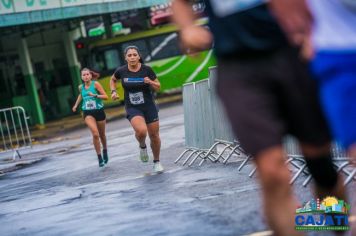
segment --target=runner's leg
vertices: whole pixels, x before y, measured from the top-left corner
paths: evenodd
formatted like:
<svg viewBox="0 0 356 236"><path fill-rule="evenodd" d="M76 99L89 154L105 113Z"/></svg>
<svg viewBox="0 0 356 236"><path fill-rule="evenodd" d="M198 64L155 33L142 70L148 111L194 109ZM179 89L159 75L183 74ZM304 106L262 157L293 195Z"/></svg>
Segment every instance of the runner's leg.
<svg viewBox="0 0 356 236"><path fill-rule="evenodd" d="M105 166L101 155L101 151L99 137L99 133L96 120L95 119L93 116L86 116L85 118L85 122L89 128L92 134L93 138L93 142L95 150L97 154L99 163L99 167Z"/></svg>
<svg viewBox="0 0 356 236"><path fill-rule="evenodd" d="M262 189L263 203L267 221L274 233L274 235L278 235L282 236L287 235L302 235L302 233L296 232L294 228L294 221L295 211L297 207L297 203L293 195L292 188L289 183L290 177L290 173L285 163L285 152L281 146L276 146L264 150L258 153L255 157L255 161Z"/></svg>
<svg viewBox="0 0 356 236"><path fill-rule="evenodd" d="M96 152L98 155L101 154L101 151L99 137L99 133L97 125L97 123L94 117L90 116L86 116L85 118L85 122L89 128L92 134L94 147Z"/></svg>
<svg viewBox="0 0 356 236"><path fill-rule="evenodd" d="M147 147L145 142L147 134L147 125L146 125L144 117L140 116L134 116L131 120L130 122L135 132L135 136L141 148Z"/></svg>
<svg viewBox="0 0 356 236"><path fill-rule="evenodd" d="M147 124L148 134L150 139L150 143L152 150L154 158L154 160L158 161L160 160L160 156L161 140L159 134L159 121L157 121Z"/></svg>
<svg viewBox="0 0 356 236"><path fill-rule="evenodd" d="M106 131L106 120L102 120L104 121L97 121L97 125L99 133L100 139L103 149L103 157L105 164L108 163L108 157L107 148Z"/></svg>

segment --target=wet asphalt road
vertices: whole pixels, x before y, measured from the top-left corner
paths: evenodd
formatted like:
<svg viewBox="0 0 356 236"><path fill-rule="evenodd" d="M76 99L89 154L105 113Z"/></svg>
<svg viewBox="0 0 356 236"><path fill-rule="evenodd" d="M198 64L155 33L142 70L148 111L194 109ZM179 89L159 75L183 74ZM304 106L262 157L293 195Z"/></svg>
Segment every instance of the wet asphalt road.
<svg viewBox="0 0 356 236"><path fill-rule="evenodd" d="M88 129L81 129L65 134L59 141L46 144L37 145L27 153L27 157L43 157L42 161L30 166L7 174L0 178L0 235L248 235L255 232L268 230L262 215L260 192L256 179L247 176L251 169L251 165L246 166L241 172L236 171L240 161L235 157L226 165L205 162L202 166L187 167L172 163L184 149L184 130L183 109L181 103L161 109L160 115L162 146L161 161L166 170L163 174L151 175L152 163L146 164L141 163L138 158L138 147L131 128L127 120L119 120L108 123L107 130L108 146L110 161L106 168L99 169ZM310 189L300 187L302 180L296 184L296 194L300 200L309 200L311 196ZM333 235L323 232L309 235ZM348 187L355 189L354 183Z"/></svg>

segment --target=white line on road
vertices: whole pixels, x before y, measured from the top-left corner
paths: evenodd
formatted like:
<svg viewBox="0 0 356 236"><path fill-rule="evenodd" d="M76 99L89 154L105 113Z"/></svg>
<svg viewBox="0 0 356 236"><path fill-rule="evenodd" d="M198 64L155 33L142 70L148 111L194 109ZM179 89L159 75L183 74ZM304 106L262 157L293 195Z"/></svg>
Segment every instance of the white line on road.
<svg viewBox="0 0 356 236"><path fill-rule="evenodd" d="M246 235L244 236L268 236L273 235L273 231L260 231L262 232L257 232L252 234Z"/></svg>

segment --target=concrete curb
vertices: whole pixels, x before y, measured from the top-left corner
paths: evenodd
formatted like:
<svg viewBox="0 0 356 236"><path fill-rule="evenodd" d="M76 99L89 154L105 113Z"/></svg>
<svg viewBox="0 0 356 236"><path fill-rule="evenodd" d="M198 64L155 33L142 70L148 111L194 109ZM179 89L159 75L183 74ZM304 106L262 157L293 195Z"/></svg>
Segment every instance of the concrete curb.
<svg viewBox="0 0 356 236"><path fill-rule="evenodd" d="M42 160L45 157L40 158L28 159L29 160L23 159L12 162L5 162L1 163L0 161L0 177L5 175L7 172L11 172L20 169L38 162Z"/></svg>

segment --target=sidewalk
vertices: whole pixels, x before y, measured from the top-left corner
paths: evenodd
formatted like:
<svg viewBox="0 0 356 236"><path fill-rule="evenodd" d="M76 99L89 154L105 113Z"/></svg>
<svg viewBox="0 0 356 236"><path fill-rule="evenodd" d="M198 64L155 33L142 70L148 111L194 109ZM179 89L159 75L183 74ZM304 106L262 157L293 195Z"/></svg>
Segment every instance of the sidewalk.
<svg viewBox="0 0 356 236"><path fill-rule="evenodd" d="M40 143L44 143L49 142L49 138L51 141L55 141L56 136L80 128L85 127L85 124L81 115L77 114L72 116L66 117L55 121L51 121L47 123L44 127L35 127L31 128L31 136L33 141L33 145ZM109 121L125 117L126 113L123 106L114 106L116 107L105 108L105 112L107 117L107 121ZM156 101L158 105L163 105L177 102L182 101L182 94L177 94L175 95L167 96L165 97L157 98Z"/></svg>

